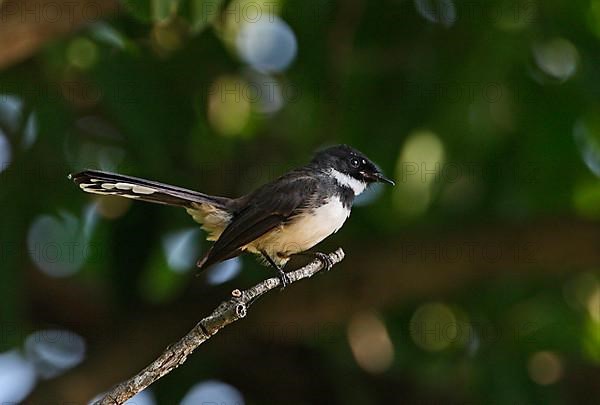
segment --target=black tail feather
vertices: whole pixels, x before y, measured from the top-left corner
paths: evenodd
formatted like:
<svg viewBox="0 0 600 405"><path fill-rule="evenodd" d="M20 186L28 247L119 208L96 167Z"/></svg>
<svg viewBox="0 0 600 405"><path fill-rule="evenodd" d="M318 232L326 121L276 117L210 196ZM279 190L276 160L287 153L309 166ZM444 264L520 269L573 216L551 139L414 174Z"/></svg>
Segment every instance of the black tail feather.
<svg viewBox="0 0 600 405"><path fill-rule="evenodd" d="M83 191L101 195L115 195L133 199L156 203L187 208L192 208L194 204L208 204L220 208L226 209L231 200L229 198L213 196L182 188L162 183L124 175L113 173L94 170L86 170L73 175L69 175L69 179L73 180Z"/></svg>

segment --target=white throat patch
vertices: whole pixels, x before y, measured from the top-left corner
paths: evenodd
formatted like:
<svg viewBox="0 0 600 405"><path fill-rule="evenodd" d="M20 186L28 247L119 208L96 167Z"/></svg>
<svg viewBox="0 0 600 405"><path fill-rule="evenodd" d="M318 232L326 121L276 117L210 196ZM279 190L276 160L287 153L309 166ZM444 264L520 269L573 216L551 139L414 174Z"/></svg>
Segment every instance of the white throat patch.
<svg viewBox="0 0 600 405"><path fill-rule="evenodd" d="M362 193L367 187L367 183L356 179L350 176L340 172L332 168L329 170L329 174L342 186L350 187L353 191L356 197L357 196Z"/></svg>

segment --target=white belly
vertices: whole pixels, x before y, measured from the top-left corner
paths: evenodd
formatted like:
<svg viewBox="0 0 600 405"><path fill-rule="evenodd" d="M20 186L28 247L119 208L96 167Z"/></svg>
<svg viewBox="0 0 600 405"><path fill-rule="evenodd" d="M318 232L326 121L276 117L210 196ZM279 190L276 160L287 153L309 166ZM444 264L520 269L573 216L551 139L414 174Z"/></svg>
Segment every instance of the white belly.
<svg viewBox="0 0 600 405"><path fill-rule="evenodd" d="M295 219L288 223L266 234L247 246L247 250L257 253L264 249L269 255L269 256L280 263L285 263L290 255L305 251L311 248L330 235L338 231L342 226L350 214L350 209L343 206L339 198L333 197L325 204L309 213L301 214Z"/></svg>

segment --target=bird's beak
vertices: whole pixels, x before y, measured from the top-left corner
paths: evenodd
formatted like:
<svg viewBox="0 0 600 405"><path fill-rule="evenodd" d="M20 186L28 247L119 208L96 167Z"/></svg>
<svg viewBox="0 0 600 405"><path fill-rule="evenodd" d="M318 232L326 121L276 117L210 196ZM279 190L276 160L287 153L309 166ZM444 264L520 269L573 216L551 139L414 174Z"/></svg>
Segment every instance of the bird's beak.
<svg viewBox="0 0 600 405"><path fill-rule="evenodd" d="M378 182L380 182L390 184L390 185L395 186L395 182L392 180L388 178L381 173L378 173L374 175Z"/></svg>
<svg viewBox="0 0 600 405"><path fill-rule="evenodd" d="M391 184L389 185L395 186L395 182L392 180L388 178L381 173L380 172L372 173L368 173L362 172L363 176L374 181L384 183Z"/></svg>

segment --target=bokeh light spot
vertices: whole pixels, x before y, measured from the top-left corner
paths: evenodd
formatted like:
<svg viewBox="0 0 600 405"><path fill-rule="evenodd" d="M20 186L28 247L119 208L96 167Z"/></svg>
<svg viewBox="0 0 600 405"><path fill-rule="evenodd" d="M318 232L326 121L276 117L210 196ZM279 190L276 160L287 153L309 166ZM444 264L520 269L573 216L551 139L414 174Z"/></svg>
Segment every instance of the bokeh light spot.
<svg viewBox="0 0 600 405"><path fill-rule="evenodd" d="M580 216L589 219L600 219L600 184L597 182L585 182L576 185L572 195L574 210Z"/></svg>
<svg viewBox="0 0 600 405"><path fill-rule="evenodd" d="M128 210L132 204L132 200L115 196L97 196L96 203L95 207L98 213L103 217L107 219L115 219L120 217L124 215Z"/></svg>
<svg viewBox="0 0 600 405"><path fill-rule="evenodd" d="M112 26L104 22L100 21L95 23L91 28L91 34L96 41L107 44L119 49L124 49L126 46L126 41L123 35Z"/></svg>
<svg viewBox="0 0 600 405"><path fill-rule="evenodd" d="M592 293L589 297L587 301L587 310L591 320L595 322L600 323L600 288L597 284Z"/></svg>
<svg viewBox="0 0 600 405"><path fill-rule="evenodd" d="M586 319L584 333L582 336L582 343L584 351L588 358L595 363L600 364L600 323L592 319Z"/></svg>
<svg viewBox="0 0 600 405"><path fill-rule="evenodd" d="M32 390L36 383L36 373L33 364L29 361L21 354L15 350L7 352L0 353L0 403L5 404L11 404L20 403Z"/></svg>
<svg viewBox="0 0 600 405"><path fill-rule="evenodd" d="M255 22L247 22L243 24L237 35L236 42L236 48L241 58L253 68L262 72L280 72L284 70L291 64L295 57L297 52L297 43L296 38L291 28L280 18L275 15L270 18L264 17Z"/></svg>
<svg viewBox="0 0 600 405"><path fill-rule="evenodd" d="M539 385L548 385L556 383L562 376L563 370L562 362L558 356L555 353L547 351L542 351L536 353L531 356L528 362L528 369L530 378Z"/></svg>
<svg viewBox="0 0 600 405"><path fill-rule="evenodd" d="M67 58L70 64L81 69L87 69L93 66L97 62L98 54L97 46L90 40L86 38L77 38L70 43L67 49Z"/></svg>
<svg viewBox="0 0 600 405"><path fill-rule="evenodd" d="M79 220L71 214L63 212L60 219L49 215L43 215L36 218L30 228L27 241L30 257L40 270L53 277L64 277L72 275L81 268L90 252L90 247L81 229Z"/></svg>
<svg viewBox="0 0 600 405"><path fill-rule="evenodd" d="M596 107L575 122L573 129L573 136L580 153L582 159L585 164L596 176L600 177L600 119L598 114L600 109Z"/></svg>
<svg viewBox="0 0 600 405"><path fill-rule="evenodd" d="M217 404L238 405L244 405L244 400L242 394L233 386L217 380L207 380L192 387L184 397L179 405Z"/></svg>
<svg viewBox="0 0 600 405"><path fill-rule="evenodd" d="M208 118L213 128L222 135L228 136L241 135L249 120L251 111L250 100L246 93L249 89L247 82L236 76L223 76L215 81L211 87L209 92L208 107Z"/></svg>
<svg viewBox="0 0 600 405"><path fill-rule="evenodd" d="M152 37L154 45L158 48L159 51L170 52L179 49L183 44L182 34L178 25L176 24L168 24L156 23L152 32Z"/></svg>
<svg viewBox="0 0 600 405"><path fill-rule="evenodd" d="M351 350L358 365L365 370L371 373L380 373L386 371L392 365L394 357L394 348L387 329L384 323L376 314L369 312L365 312L354 315L348 326L348 338Z"/></svg>
<svg viewBox="0 0 600 405"><path fill-rule="evenodd" d="M235 257L213 266L207 270L207 283L211 285L218 285L224 283L233 279L240 273L241 269L241 261L239 257Z"/></svg>
<svg viewBox="0 0 600 405"><path fill-rule="evenodd" d="M410 333L412 338L416 345L427 351L440 351L449 347L452 343L456 341L459 332L457 318L451 309L446 305L439 303L428 303L419 307L412 316L410 323Z"/></svg>
<svg viewBox="0 0 600 405"><path fill-rule="evenodd" d="M457 18L456 9L453 0L414 0L415 8L420 15L428 21L442 25L446 27L451 27L455 23Z"/></svg>
<svg viewBox="0 0 600 405"><path fill-rule="evenodd" d="M29 117L28 117L23 130L23 136L21 145L25 149L30 148L35 142L37 138L38 131L38 127L37 116L35 112L32 112Z"/></svg>
<svg viewBox="0 0 600 405"><path fill-rule="evenodd" d="M28 116L25 116L24 105L22 99L16 96L8 94L0 94L0 137L6 137L5 131L12 135L22 133L21 147L27 149L33 145L37 139L38 125L36 111L31 111ZM0 144L0 154L3 152ZM24 117L26 121L23 123ZM0 159L4 157L0 155Z"/></svg>
<svg viewBox="0 0 600 405"><path fill-rule="evenodd" d="M5 94L0 94L0 121L6 126L7 130L14 132L18 130L22 115L23 101L18 97L13 95Z"/></svg>
<svg viewBox="0 0 600 405"><path fill-rule="evenodd" d="M31 334L26 338L25 345L25 350L28 358L35 366L37 372L40 377L47 379L55 377L72 368L81 363L84 359L86 347L83 338L67 330L50 329L35 332Z"/></svg>
<svg viewBox="0 0 600 405"><path fill-rule="evenodd" d="M396 166L396 173L397 185L394 190L396 207L404 216L415 217L425 212L431 203L435 186L440 183L439 175L444 159L444 147L442 142L436 134L430 131L423 130L411 134L404 144Z"/></svg>
<svg viewBox="0 0 600 405"><path fill-rule="evenodd" d="M7 169L10 164L12 160L12 149L10 143L8 139L4 134L0 128L0 173L6 169Z"/></svg>
<svg viewBox="0 0 600 405"><path fill-rule="evenodd" d="M260 113L270 115L280 110L284 104L284 99L282 91L282 86L276 78L268 74L266 74L249 69L249 70L245 75L249 88L244 94L249 100L256 111Z"/></svg>
<svg viewBox="0 0 600 405"><path fill-rule="evenodd" d="M598 291L600 291L600 282L598 278L594 273L586 272L576 276L565 284L563 288L563 293L565 300L570 307L579 310L585 309L593 296Z"/></svg>
<svg viewBox="0 0 600 405"><path fill-rule="evenodd" d="M191 228L167 234L162 240L162 244L169 268L175 272L180 273L185 272L193 268L196 261L200 254L200 242L199 238L200 234L200 230L196 228Z"/></svg>
<svg viewBox="0 0 600 405"><path fill-rule="evenodd" d="M533 46L533 53L534 59L539 69L551 78L560 81L565 81L575 74L578 65L579 55L575 46L569 41L563 38L555 38L553 39L538 43Z"/></svg>

